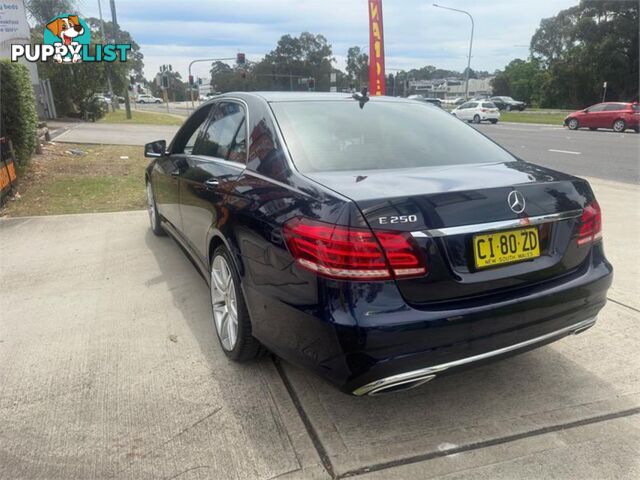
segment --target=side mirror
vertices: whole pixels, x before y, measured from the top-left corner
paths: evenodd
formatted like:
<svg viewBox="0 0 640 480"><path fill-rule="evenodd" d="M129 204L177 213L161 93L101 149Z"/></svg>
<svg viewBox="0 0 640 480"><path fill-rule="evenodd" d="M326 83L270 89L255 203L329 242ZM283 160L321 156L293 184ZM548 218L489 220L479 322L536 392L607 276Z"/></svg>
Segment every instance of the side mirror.
<svg viewBox="0 0 640 480"><path fill-rule="evenodd" d="M144 153L145 157L154 158L158 158L164 156L166 153L166 140L159 140L145 144Z"/></svg>
<svg viewBox="0 0 640 480"><path fill-rule="evenodd" d="M589 109L587 108L583 110L583 113L589 113Z"/></svg>

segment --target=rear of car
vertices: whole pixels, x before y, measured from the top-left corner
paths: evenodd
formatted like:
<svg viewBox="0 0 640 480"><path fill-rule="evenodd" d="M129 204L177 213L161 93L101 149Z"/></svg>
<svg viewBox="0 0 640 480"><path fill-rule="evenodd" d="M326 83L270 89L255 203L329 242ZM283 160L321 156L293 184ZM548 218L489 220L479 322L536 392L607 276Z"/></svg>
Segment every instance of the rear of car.
<svg viewBox="0 0 640 480"><path fill-rule="evenodd" d="M313 342L279 350L282 356L308 365L349 393L370 395L412 387L457 369L533 348L592 326L605 301L613 270L602 252L601 210L587 181L518 160L475 130L455 121L445 112L414 102L373 98L362 107L350 100L314 102L272 102L271 106L299 175L324 189L329 197L317 208L328 216L311 216L303 210L284 221L283 236L293 265L291 282L309 286L320 303L294 307L284 300L272 305L300 328L315 333ZM487 110L485 118L499 118L486 100L478 108Z"/></svg>
<svg viewBox="0 0 640 480"><path fill-rule="evenodd" d="M450 113L457 118L468 122L479 123L483 121L488 121L492 123L497 123L500 117L500 113L499 110L493 102L485 100L476 100L464 103Z"/></svg>

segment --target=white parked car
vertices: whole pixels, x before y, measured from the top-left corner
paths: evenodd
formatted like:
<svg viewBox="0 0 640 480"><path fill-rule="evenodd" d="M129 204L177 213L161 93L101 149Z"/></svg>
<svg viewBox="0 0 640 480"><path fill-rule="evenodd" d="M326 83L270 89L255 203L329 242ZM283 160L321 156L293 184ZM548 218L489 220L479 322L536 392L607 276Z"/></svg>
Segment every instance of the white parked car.
<svg viewBox="0 0 640 480"><path fill-rule="evenodd" d="M145 104L146 103L153 103L158 104L162 103L162 99L153 96L148 94L139 94L137 99L137 103Z"/></svg>
<svg viewBox="0 0 640 480"><path fill-rule="evenodd" d="M475 123L479 123L482 121L488 121L493 124L497 123L500 117L500 113L499 110L493 102L484 100L474 100L462 104L451 112L458 119Z"/></svg>

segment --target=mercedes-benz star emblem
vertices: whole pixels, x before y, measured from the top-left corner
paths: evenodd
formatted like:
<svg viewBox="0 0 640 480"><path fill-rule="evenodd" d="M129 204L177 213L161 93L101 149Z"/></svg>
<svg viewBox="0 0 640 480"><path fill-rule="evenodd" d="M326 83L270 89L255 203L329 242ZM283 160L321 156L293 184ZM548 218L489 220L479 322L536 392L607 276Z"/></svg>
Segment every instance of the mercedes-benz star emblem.
<svg viewBox="0 0 640 480"><path fill-rule="evenodd" d="M514 190L509 193L507 201L509 206L513 212L518 214L523 212L525 208L525 199L523 194L516 190Z"/></svg>

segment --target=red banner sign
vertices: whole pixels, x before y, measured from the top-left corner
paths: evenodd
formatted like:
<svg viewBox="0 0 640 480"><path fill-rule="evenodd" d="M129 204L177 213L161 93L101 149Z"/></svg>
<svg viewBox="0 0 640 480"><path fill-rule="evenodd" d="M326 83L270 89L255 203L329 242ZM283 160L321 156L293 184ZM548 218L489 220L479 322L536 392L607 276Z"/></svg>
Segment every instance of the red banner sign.
<svg viewBox="0 0 640 480"><path fill-rule="evenodd" d="M369 89L370 95L375 95L377 96L386 94L386 84L385 69L382 6L382 0L368 0L370 35L369 58Z"/></svg>

